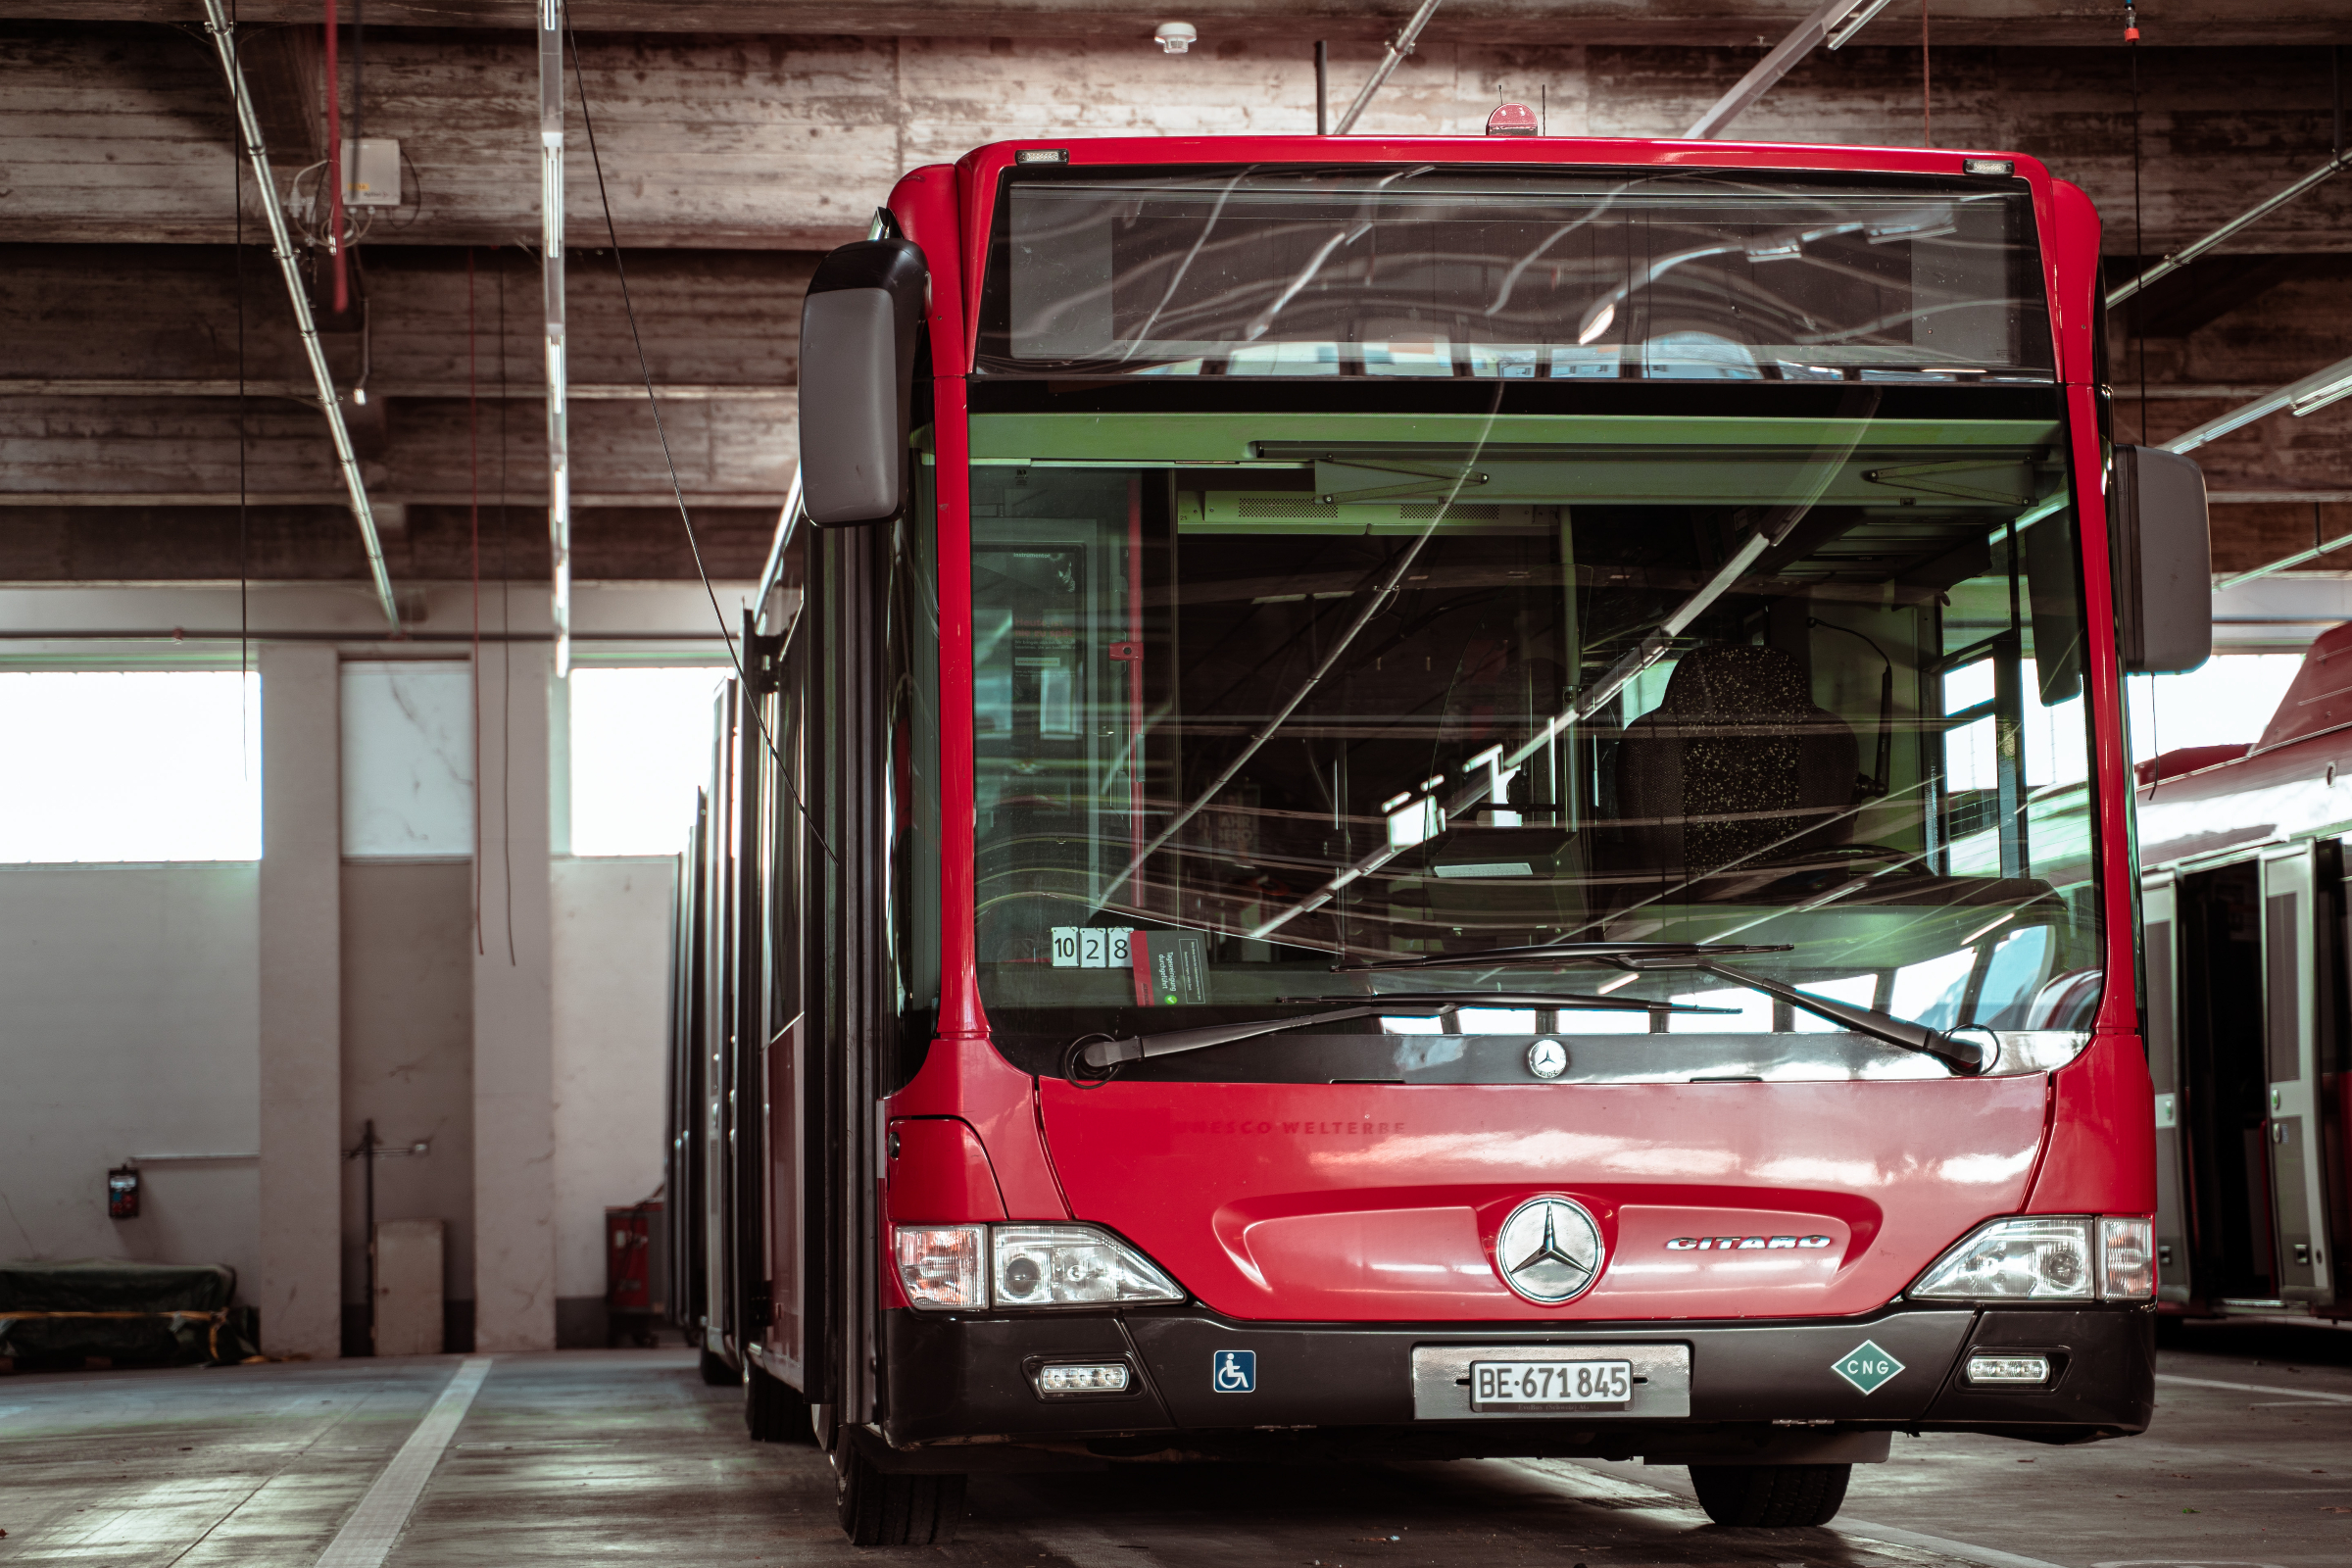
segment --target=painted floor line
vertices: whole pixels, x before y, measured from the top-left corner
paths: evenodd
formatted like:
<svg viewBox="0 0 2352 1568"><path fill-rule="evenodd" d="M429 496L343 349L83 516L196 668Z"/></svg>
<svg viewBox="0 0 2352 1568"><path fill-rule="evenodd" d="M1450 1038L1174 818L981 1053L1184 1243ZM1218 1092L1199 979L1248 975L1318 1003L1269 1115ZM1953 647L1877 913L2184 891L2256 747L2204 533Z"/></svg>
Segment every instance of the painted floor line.
<svg viewBox="0 0 2352 1568"><path fill-rule="evenodd" d="M1159 1560L1142 1547L1114 1540L1111 1536L1093 1526L1074 1520L1061 1520L1044 1528L1025 1521L1015 1528L1023 1535L1067 1560L1076 1568L1159 1568Z"/></svg>
<svg viewBox="0 0 2352 1568"><path fill-rule="evenodd" d="M1840 1516L1828 1527L1833 1532L1886 1544L1929 1550L1984 1568L2060 1568L2046 1561L1925 1533Z"/></svg>
<svg viewBox="0 0 2352 1568"><path fill-rule="evenodd" d="M318 1561L317 1568L381 1568L433 1471L466 1415L493 1362L489 1356L466 1358L418 1425L379 1476Z"/></svg>
<svg viewBox="0 0 2352 1568"><path fill-rule="evenodd" d="M1840 1515L1828 1530L1885 1544L1928 1550L1982 1568L2062 1568L2056 1564L1960 1541ZM1609 1483L1622 1495L1646 1494L1661 1502L1696 1511L1694 1498L1656 1486L1578 1465L1576 1469ZM1505 1461L1533 1473L1557 1479L1557 1472L1549 1472L1531 1461Z"/></svg>
<svg viewBox="0 0 2352 1568"><path fill-rule="evenodd" d="M2206 1379L2174 1374L2157 1373L2154 1378L2159 1382L2236 1392L2245 1392L2278 1396L2289 1398L2337 1403L2352 1404L2352 1395L2313 1391L2302 1391L2275 1386Z"/></svg>

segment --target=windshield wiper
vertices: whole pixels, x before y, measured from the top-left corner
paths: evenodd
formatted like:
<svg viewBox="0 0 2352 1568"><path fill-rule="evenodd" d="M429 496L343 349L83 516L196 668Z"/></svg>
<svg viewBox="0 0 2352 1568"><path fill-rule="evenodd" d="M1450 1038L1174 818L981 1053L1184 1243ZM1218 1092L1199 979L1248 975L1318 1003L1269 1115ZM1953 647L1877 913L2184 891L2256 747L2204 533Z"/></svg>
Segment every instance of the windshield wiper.
<svg viewBox="0 0 2352 1568"><path fill-rule="evenodd" d="M1716 955L1788 952L1790 945L1707 945L1686 942L1607 941L1554 943L1491 949L1473 953L1438 955L1405 958L1335 964L1335 972L1502 967L1514 963L1592 962L1627 967L1626 959L1669 959Z"/></svg>
<svg viewBox="0 0 2352 1568"><path fill-rule="evenodd" d="M1819 1017L1906 1050L1934 1056L1963 1075L1974 1076L1990 1069L1998 1055L1998 1045L1990 1030L1969 1030L1988 1037L1981 1041L1918 1024L1884 1011L1814 995L1786 982L1749 973L1700 956L1627 957L1616 960L1617 966L1640 973L1660 970L1691 970L1754 990ZM1701 950L1708 953L1738 951L1724 948Z"/></svg>
<svg viewBox="0 0 2352 1568"><path fill-rule="evenodd" d="M1364 999L1363 1004L1287 1018L1265 1019L1158 1032L1121 1039L1091 1037L1073 1043L1064 1055L1064 1074L1072 1083L1090 1086L1107 1080L1120 1064L1189 1053L1274 1033L1371 1015L1440 1017L1468 1006L1506 1005L1545 1007L1563 1010L1631 1010L1683 1013L1724 1013L1738 1010L1626 998L1528 993L1413 993ZM1297 1001L1343 1001L1347 998L1320 997Z"/></svg>

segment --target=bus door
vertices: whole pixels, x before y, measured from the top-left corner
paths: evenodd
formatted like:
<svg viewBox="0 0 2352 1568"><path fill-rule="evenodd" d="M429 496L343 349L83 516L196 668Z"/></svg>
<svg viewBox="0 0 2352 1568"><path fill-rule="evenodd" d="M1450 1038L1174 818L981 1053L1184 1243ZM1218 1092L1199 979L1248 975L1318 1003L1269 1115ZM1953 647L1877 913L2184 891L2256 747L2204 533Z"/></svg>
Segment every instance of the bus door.
<svg viewBox="0 0 2352 1568"><path fill-rule="evenodd" d="M2142 940L2146 1008L2146 1046L2155 1098L2158 1213L2156 1227L2160 1299L2175 1302L2190 1301L2198 1282L2190 1260L2189 1220L2183 1184L2184 1144L2180 1115L2180 1052L2177 1031L2176 875L2170 870L2146 874L2142 880Z"/></svg>
<svg viewBox="0 0 2352 1568"><path fill-rule="evenodd" d="M736 1260L729 1239L736 1206L735 1129L733 1114L736 1053L731 1049L732 1001L726 955L731 954L738 848L735 839L737 782L733 747L738 706L737 686L729 681L714 698L712 792L703 843L703 923L710 945L702 980L705 998L699 1053L702 1060L703 1119L703 1224L706 1240L704 1298L704 1348L732 1358L737 1357Z"/></svg>
<svg viewBox="0 0 2352 1568"><path fill-rule="evenodd" d="M2278 1297L2281 1301L2324 1301L2333 1296L2327 1250L2319 1089L2322 1010L2332 999L2332 961L2324 965L2320 935L2340 887L2340 851L2335 841L2300 843L2264 854L2261 861L2266 1057L2268 1085L2264 1138L2276 1238Z"/></svg>
<svg viewBox="0 0 2352 1568"><path fill-rule="evenodd" d="M756 936L747 923L743 1004L757 1019L746 1038L761 1045L748 1079L756 1102L757 1153L750 1170L759 1212L744 1246L759 1274L749 1297L750 1337L769 1352L762 1368L796 1390L806 1390L809 1354L807 1294L809 1178L808 1037L800 983L808 925L803 920L806 779L802 739L808 643L794 624L779 636L760 636L747 616L746 653L760 719L744 736L746 856L760 869L746 891L759 923Z"/></svg>

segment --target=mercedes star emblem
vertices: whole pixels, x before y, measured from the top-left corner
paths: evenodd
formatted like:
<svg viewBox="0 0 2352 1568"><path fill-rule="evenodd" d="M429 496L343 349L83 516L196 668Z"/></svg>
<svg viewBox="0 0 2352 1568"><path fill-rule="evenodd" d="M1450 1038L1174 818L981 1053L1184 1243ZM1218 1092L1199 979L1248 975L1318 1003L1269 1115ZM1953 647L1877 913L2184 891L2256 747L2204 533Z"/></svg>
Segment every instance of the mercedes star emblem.
<svg viewBox="0 0 2352 1568"><path fill-rule="evenodd" d="M1544 1195L1524 1201L1501 1223L1495 1242L1495 1263L1505 1283L1519 1296L1543 1305L1561 1304L1581 1295L1597 1280L1603 1261L1603 1244L1597 1224L1581 1204L1562 1196Z"/></svg>
<svg viewBox="0 0 2352 1568"><path fill-rule="evenodd" d="M1532 1043L1527 1053L1527 1067L1532 1076L1544 1080L1558 1079L1566 1069L1568 1060L1567 1049L1560 1040L1541 1037Z"/></svg>

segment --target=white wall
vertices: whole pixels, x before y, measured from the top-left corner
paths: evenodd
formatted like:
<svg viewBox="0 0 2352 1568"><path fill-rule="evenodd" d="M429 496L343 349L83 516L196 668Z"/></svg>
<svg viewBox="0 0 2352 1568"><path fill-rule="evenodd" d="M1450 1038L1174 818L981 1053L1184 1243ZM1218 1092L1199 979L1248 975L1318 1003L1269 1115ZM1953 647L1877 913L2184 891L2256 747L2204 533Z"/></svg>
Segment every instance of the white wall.
<svg viewBox="0 0 2352 1568"><path fill-rule="evenodd" d="M652 1193L662 1178L667 979L675 860L665 858L560 858L552 865L554 932L555 1171L559 1298L601 1298L605 1289L603 1208L636 1202Z"/></svg>
<svg viewBox="0 0 2352 1568"><path fill-rule="evenodd" d="M241 1297L250 1299L260 1281L257 1164L158 1164L143 1170L142 1217L122 1222L106 1217L105 1172L128 1155L257 1152L259 1136L257 866L253 861L168 865L0 865L0 1257L37 1259L103 1257L151 1261L226 1263L238 1271Z"/></svg>

